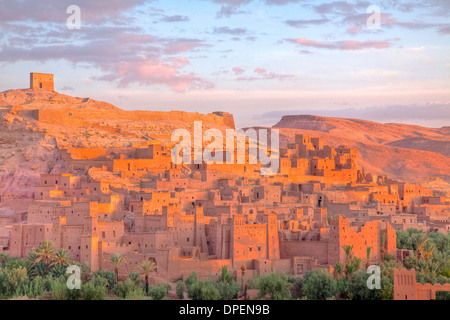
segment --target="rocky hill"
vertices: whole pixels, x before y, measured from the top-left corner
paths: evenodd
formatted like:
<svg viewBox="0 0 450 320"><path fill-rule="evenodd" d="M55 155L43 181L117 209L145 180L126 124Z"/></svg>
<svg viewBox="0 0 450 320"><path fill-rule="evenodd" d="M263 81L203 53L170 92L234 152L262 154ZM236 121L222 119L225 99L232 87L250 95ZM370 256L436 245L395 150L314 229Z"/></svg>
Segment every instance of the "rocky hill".
<svg viewBox="0 0 450 320"><path fill-rule="evenodd" d="M225 112L218 112L211 114L190 113L186 112L126 111L108 103L86 98L73 97L52 91L36 91L29 89L11 90L0 93L0 203L11 195L25 199L15 203L15 210L26 210L28 205L25 200L32 198L34 186L38 184L40 173L60 173L65 170L63 161L59 161L59 148L66 148L125 147L134 142L153 140L160 140L163 144L168 143L174 130L179 129L187 129L193 132L194 121L202 121L204 130L215 128L223 131L230 128L234 129L234 120L232 115Z"/></svg>
<svg viewBox="0 0 450 320"><path fill-rule="evenodd" d="M438 177L450 182L450 131L448 127L440 128L427 128L418 126L401 124L383 124L364 120L335 118L305 115L285 116L273 127L279 129L284 143L299 133L306 133L315 136L323 137L326 144L335 146L344 145L355 147L359 150L360 158L360 164L368 171L379 174L386 174L391 177L400 178L408 178L415 177L419 178Z"/></svg>

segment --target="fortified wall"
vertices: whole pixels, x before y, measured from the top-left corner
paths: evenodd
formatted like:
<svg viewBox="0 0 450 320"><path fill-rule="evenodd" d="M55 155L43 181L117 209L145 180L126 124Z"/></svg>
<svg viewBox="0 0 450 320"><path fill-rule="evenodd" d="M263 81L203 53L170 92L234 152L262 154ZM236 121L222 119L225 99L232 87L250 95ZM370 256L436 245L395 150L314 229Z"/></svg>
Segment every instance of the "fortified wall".
<svg viewBox="0 0 450 320"><path fill-rule="evenodd" d="M406 269L399 270L394 268L394 300L436 300L436 292L450 292L450 284L446 283L445 285L437 284L433 285L429 283L425 284L417 283L416 280L416 274L415 269L408 270Z"/></svg>
<svg viewBox="0 0 450 320"><path fill-rule="evenodd" d="M161 121L169 119L173 122L177 120L189 123L194 123L194 121L201 121L205 124L223 125L231 129L235 129L234 119L232 115L226 112L212 113L208 114L192 113L181 111L160 112L154 111L126 111L119 109L113 110L106 112L102 109L86 108L88 109L74 108L53 108L49 109L42 109L38 110L38 121L51 124L66 125L74 125L81 126L97 122L94 120L139 121Z"/></svg>

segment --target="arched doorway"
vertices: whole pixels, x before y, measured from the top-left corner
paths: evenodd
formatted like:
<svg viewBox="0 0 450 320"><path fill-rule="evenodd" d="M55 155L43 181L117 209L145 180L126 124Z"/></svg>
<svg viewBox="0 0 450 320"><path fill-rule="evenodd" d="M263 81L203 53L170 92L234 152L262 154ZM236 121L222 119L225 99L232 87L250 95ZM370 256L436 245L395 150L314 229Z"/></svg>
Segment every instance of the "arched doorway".
<svg viewBox="0 0 450 320"><path fill-rule="evenodd" d="M154 263L155 267L154 272L157 272L158 271L158 267L156 259L153 257L151 257L147 260L150 262Z"/></svg>

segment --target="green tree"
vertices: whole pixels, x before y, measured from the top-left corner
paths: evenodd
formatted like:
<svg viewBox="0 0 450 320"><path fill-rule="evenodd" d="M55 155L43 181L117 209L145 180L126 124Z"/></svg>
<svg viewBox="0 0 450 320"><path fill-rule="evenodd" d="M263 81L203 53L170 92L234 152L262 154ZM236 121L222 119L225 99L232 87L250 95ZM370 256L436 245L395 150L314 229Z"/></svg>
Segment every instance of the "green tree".
<svg viewBox="0 0 450 320"><path fill-rule="evenodd" d="M50 290L50 283L52 278L49 276L44 277L38 276L36 276L24 286L22 291L23 295L33 299L37 298L43 295L46 290Z"/></svg>
<svg viewBox="0 0 450 320"><path fill-rule="evenodd" d="M349 277L349 267L351 267L353 245L343 245L342 247L346 255L346 261L344 267L344 273L346 277Z"/></svg>
<svg viewBox="0 0 450 320"><path fill-rule="evenodd" d="M103 278L98 277L98 279L94 279L87 283L82 285L81 292L81 298L85 300L104 300L106 296L108 290L107 289L107 284L106 279L102 279ZM97 281L101 279L104 281Z"/></svg>
<svg viewBox="0 0 450 320"><path fill-rule="evenodd" d="M114 273L108 270L100 270L93 273L93 279L96 278L100 278L106 280L105 285L108 289L108 291L112 292L114 285L114 281L115 277Z"/></svg>
<svg viewBox="0 0 450 320"><path fill-rule="evenodd" d="M216 285L216 283L210 280L204 281L197 281L191 282L188 288L188 295L190 299L197 300L220 300L220 294L219 290Z"/></svg>
<svg viewBox="0 0 450 320"><path fill-rule="evenodd" d="M445 254L450 255L450 234L445 234L438 232L432 232L428 234L428 235L430 239L434 244L436 246L436 250L440 253L444 253Z"/></svg>
<svg viewBox="0 0 450 320"><path fill-rule="evenodd" d="M382 277L380 281L381 289L374 289L372 290L368 288L367 283L370 275L364 271L360 271L353 277L349 279L348 278L347 297L353 300L393 300L393 281L388 277Z"/></svg>
<svg viewBox="0 0 450 320"><path fill-rule="evenodd" d="M0 267L3 267L8 262L9 258L10 258L8 254L4 253L0 253Z"/></svg>
<svg viewBox="0 0 450 320"><path fill-rule="evenodd" d="M64 249L61 249L55 253L54 258L54 262L53 260L54 265L61 265L65 267L69 266L72 262L72 258L70 254Z"/></svg>
<svg viewBox="0 0 450 320"><path fill-rule="evenodd" d="M66 277L59 277L61 278L54 279L52 280L50 285L52 298L54 300L78 300L80 297L81 290L70 290L67 286L67 281Z"/></svg>
<svg viewBox="0 0 450 320"><path fill-rule="evenodd" d="M287 275L283 273L277 274L279 273L270 273L256 280L256 287L259 291L258 298L261 298L269 294L271 300L287 300L291 298L291 293L290 289L293 284L289 283Z"/></svg>
<svg viewBox="0 0 450 320"><path fill-rule="evenodd" d="M228 267L226 266L222 266L221 273L219 280L221 282L225 283L225 284L230 282L234 280L233 274L232 273L228 271Z"/></svg>
<svg viewBox="0 0 450 320"><path fill-rule="evenodd" d="M115 277L114 281L115 285L118 281L119 277L119 268L122 263L126 261L125 260L121 254L112 254L110 257L111 261L113 265Z"/></svg>
<svg viewBox="0 0 450 320"><path fill-rule="evenodd" d="M154 262L150 261L145 261L140 264L141 271L143 272L145 279L145 291L147 295L149 292L149 275L156 269L156 265Z"/></svg>
<svg viewBox="0 0 450 320"><path fill-rule="evenodd" d="M150 287L149 292L150 297L154 300L160 300L167 296L168 293L170 289L170 285L166 284L158 284L160 285Z"/></svg>
<svg viewBox="0 0 450 320"><path fill-rule="evenodd" d="M185 281L185 283L188 290L190 286L194 283L198 281L199 281L195 272L192 272L189 276Z"/></svg>
<svg viewBox="0 0 450 320"><path fill-rule="evenodd" d="M342 278L343 272L343 270L341 262L337 262L334 266L334 270L337 278L339 279Z"/></svg>
<svg viewBox="0 0 450 320"><path fill-rule="evenodd" d="M129 279L128 279L124 282L118 282L114 285L113 292L115 295L123 299L127 299L132 292L135 291L136 287L134 283Z"/></svg>
<svg viewBox="0 0 450 320"><path fill-rule="evenodd" d="M313 300L325 300L330 298L334 296L337 292L337 282L330 273L325 270L313 270L305 272L303 280L303 284L302 289L307 298Z"/></svg>
<svg viewBox="0 0 450 320"><path fill-rule="evenodd" d="M424 233L416 233L413 238L419 262L423 257L423 254L426 243L430 240L426 234Z"/></svg>
<svg viewBox="0 0 450 320"><path fill-rule="evenodd" d="M7 296L18 296L23 290L24 286L26 286L28 282L29 278L27 273L27 269L21 266L17 268L13 269L5 269L5 290Z"/></svg>
<svg viewBox="0 0 450 320"><path fill-rule="evenodd" d="M426 261L428 261L432 258L434 253L436 250L436 245L430 240L426 242L423 249L424 251L424 257Z"/></svg>
<svg viewBox="0 0 450 320"><path fill-rule="evenodd" d="M371 264L370 265L370 260L372 249L372 247L367 247L366 250L366 269L368 269L369 268Z"/></svg>
<svg viewBox="0 0 450 320"><path fill-rule="evenodd" d="M176 294L179 300L180 299L184 299L184 293L186 289L186 287L183 281L178 281L176 288Z"/></svg>
<svg viewBox="0 0 450 320"><path fill-rule="evenodd" d="M220 295L220 300L231 300L237 298L237 295L240 290L240 286L239 285L236 281L232 280L231 281L226 283L222 282L217 283L216 286L219 291Z"/></svg>
<svg viewBox="0 0 450 320"><path fill-rule="evenodd" d="M381 260L383 261L385 257L386 252L386 248L387 234L385 233L384 232L381 236Z"/></svg>
<svg viewBox="0 0 450 320"><path fill-rule="evenodd" d="M42 261L45 267L45 271L47 275L48 274L50 266L54 263L56 255L55 249L53 243L47 240L45 240L39 247L35 248L32 252L34 254L35 260L35 264L37 264Z"/></svg>
<svg viewBox="0 0 450 320"><path fill-rule="evenodd" d="M141 278L141 274L136 272L133 272L128 274L128 279L130 279L134 283L136 287L140 288L144 287L145 283Z"/></svg>

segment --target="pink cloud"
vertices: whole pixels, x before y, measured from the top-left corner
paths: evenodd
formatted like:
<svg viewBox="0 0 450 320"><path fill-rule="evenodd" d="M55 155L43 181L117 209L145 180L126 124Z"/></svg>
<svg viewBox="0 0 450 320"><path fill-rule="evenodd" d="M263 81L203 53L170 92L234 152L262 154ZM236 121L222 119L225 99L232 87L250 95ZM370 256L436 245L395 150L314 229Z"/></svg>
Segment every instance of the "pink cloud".
<svg viewBox="0 0 450 320"><path fill-rule="evenodd" d="M234 75L240 75L244 73L246 71L240 67L235 67L231 70L236 74Z"/></svg>
<svg viewBox="0 0 450 320"><path fill-rule="evenodd" d="M247 81L268 80L277 80L281 81L294 78L294 76L289 74L278 73L274 73L272 72L268 73L266 69L260 68L256 68L253 72L257 74L257 76L251 77L238 77L237 80L240 81Z"/></svg>
<svg viewBox="0 0 450 320"><path fill-rule="evenodd" d="M184 92L190 89L208 89L213 87L212 84L197 77L193 73L185 74L181 74L180 72L182 68L189 64L188 58L180 57L170 58L165 61L140 55L139 59L120 63L114 71L119 79L119 87L127 87L129 84L136 83L147 85L161 84L169 86L173 90L180 93Z"/></svg>
<svg viewBox="0 0 450 320"><path fill-rule="evenodd" d="M182 52L191 51L195 49L200 47L207 46L206 44L200 42L200 41L180 39L168 43L165 48L164 51L165 54L176 54Z"/></svg>
<svg viewBox="0 0 450 320"><path fill-rule="evenodd" d="M353 34L357 34L363 32L362 28L361 27L353 26L355 27L351 27L347 29L347 33Z"/></svg>
<svg viewBox="0 0 450 320"><path fill-rule="evenodd" d="M82 63L89 64L99 71L92 79L112 82L122 88L132 84L143 85L164 85L177 92L184 92L188 90L213 88L213 84L200 78L195 74L184 70L190 63L187 58L179 55L209 45L197 39L177 38L161 38L144 32L138 27L108 26L101 26L94 28L87 28L79 35L76 44L71 37L73 33L66 29L56 30L44 29L48 45L43 45L37 41L33 30L26 29L22 32L23 27L19 26L11 34L18 33L22 35L20 43L10 46L0 48L0 61L12 63L18 61L35 61L44 62L52 60L64 59L75 64Z"/></svg>
<svg viewBox="0 0 450 320"><path fill-rule="evenodd" d="M66 1L54 0L42 0L40 1L27 1L25 5L23 1L2 1L0 5L0 21L24 21L28 20L40 22L54 22L61 23L66 16L66 10L70 3ZM135 19L124 14L128 11L145 3L145 0L113 0L109 1L107 6L99 1L85 0L77 0L75 4L81 8L83 23L102 22L106 20L110 22L129 22ZM56 11L61 14L55 14Z"/></svg>
<svg viewBox="0 0 450 320"><path fill-rule="evenodd" d="M347 40L341 41L321 42L305 39L307 38L300 38L296 39L289 40L297 44L308 47L320 48L340 50L351 50L374 49L381 49L390 48L393 44L389 41L365 41Z"/></svg>

